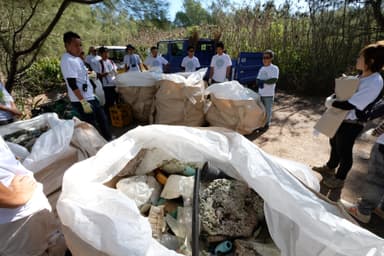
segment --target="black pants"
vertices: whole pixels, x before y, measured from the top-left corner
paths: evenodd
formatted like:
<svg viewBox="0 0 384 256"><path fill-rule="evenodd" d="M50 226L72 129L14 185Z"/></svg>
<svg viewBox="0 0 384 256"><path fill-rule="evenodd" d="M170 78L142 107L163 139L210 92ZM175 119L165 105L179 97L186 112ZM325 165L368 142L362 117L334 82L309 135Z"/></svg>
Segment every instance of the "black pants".
<svg viewBox="0 0 384 256"><path fill-rule="evenodd" d="M114 86L110 86L112 87L103 87L104 92L105 96L105 102L104 107L106 115L109 121L111 121L109 112L109 108L114 105L115 105L117 98L117 94L115 89L116 87Z"/></svg>
<svg viewBox="0 0 384 256"><path fill-rule="evenodd" d="M330 158L328 162L327 161L327 166L332 169L338 167L336 174L336 178L344 180L351 168L353 163L353 146L355 141L357 137L363 129L363 125L355 123L349 123L343 122L337 131L334 137L330 139L331 151Z"/></svg>
<svg viewBox="0 0 384 256"><path fill-rule="evenodd" d="M80 102L71 102L72 106L77 113L79 114L79 118L83 121L87 122L97 128L103 137L109 142L112 138L110 128L105 114L103 108L102 108L97 100L89 100L88 102L90 103L93 111L93 113L88 114L84 113L82 106Z"/></svg>

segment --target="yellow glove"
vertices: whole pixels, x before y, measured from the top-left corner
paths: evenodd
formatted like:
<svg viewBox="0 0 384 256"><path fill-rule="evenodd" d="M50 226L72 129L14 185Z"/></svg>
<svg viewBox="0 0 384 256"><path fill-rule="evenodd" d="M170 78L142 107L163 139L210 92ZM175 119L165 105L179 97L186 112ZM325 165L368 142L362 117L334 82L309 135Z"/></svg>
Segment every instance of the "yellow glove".
<svg viewBox="0 0 384 256"><path fill-rule="evenodd" d="M81 103L84 113L89 114L93 112L92 108L90 103L84 99L79 102Z"/></svg>

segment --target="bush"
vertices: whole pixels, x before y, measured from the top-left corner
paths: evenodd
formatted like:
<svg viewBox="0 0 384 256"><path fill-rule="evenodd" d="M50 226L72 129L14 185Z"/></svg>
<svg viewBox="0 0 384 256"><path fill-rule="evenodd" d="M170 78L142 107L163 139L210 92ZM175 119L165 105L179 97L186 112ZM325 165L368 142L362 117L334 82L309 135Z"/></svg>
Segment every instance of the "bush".
<svg viewBox="0 0 384 256"><path fill-rule="evenodd" d="M31 96L33 96L44 93L54 90L61 91L65 91L65 84L61 72L60 66L60 62L58 58L51 58L45 57L35 62L27 71L23 80L24 86L28 85L28 90Z"/></svg>

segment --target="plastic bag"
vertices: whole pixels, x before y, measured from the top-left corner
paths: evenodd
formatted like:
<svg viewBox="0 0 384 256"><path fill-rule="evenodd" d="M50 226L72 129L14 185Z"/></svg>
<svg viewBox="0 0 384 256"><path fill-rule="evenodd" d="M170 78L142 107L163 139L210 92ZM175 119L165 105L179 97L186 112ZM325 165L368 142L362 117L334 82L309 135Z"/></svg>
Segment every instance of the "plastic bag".
<svg viewBox="0 0 384 256"><path fill-rule="evenodd" d="M93 79L94 83L95 83L96 87L94 91L94 93L99 101L100 105L103 106L104 106L105 102L105 96L104 92L103 87L99 79Z"/></svg>
<svg viewBox="0 0 384 256"><path fill-rule="evenodd" d="M22 162L30 153L26 148L18 144L10 142L6 142L8 146L16 158L17 158Z"/></svg>
<svg viewBox="0 0 384 256"><path fill-rule="evenodd" d="M366 255L382 255L384 251L384 240L343 218L337 207L324 201L304 186L302 182L313 189L318 190L320 185L308 166L268 155L251 142L238 133L225 131L219 132L208 130L185 127L156 125L135 128L116 140L104 146L96 156L74 165L65 173L62 192L57 208L62 224L70 229L85 242L108 255L145 255L149 256L168 255L177 255L175 252L168 250L151 237L152 232L147 219L141 216L134 202L114 189L102 185L114 177L144 148L161 148L181 161L190 162L202 162L209 161L232 177L245 182L265 200L264 209L268 226L273 239L281 251L283 256L297 256L320 255L334 256L339 255L357 256ZM78 255L87 255L77 251ZM300 181L291 174L299 177ZM67 235L66 239L72 240Z"/></svg>
<svg viewBox="0 0 384 256"><path fill-rule="evenodd" d="M61 153L68 149L74 130L74 120L63 120L59 119L56 113L46 113L31 119L17 122L2 126L0 126L0 134L2 136L13 133L21 129L40 128L49 125L49 130L42 134L35 142L30 153L22 163L28 169L34 172L36 172L44 168L50 164L56 161L56 159L60 157Z"/></svg>

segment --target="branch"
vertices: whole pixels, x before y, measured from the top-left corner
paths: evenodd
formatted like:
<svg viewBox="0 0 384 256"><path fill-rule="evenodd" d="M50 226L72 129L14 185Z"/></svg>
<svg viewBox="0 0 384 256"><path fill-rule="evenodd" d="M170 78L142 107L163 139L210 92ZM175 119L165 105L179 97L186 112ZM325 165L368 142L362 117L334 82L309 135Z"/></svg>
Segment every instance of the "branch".
<svg viewBox="0 0 384 256"><path fill-rule="evenodd" d="M32 44L28 49L21 51L15 52L15 56L18 57L22 55L25 55L30 53L39 47L49 35L52 31L59 20L63 14L65 10L72 2L76 3L87 4L92 4L104 1L102 0L64 0L60 7L59 8L54 18L51 22L47 28Z"/></svg>
<svg viewBox="0 0 384 256"><path fill-rule="evenodd" d="M38 5L41 0L40 1L36 1L36 4L33 6L31 6L32 11L31 12L29 16L25 21L24 24L22 24L20 28L14 32L14 37L23 30L28 23L33 17L36 11Z"/></svg>
<svg viewBox="0 0 384 256"><path fill-rule="evenodd" d="M19 69L18 68L16 73L20 74L20 73L24 72L34 63L36 59L38 54L40 53L41 49L42 48L38 48L33 54L33 55L29 61L21 67Z"/></svg>
<svg viewBox="0 0 384 256"><path fill-rule="evenodd" d="M51 22L47 28L32 44L28 49L21 51L15 51L15 54L13 54L17 57L19 56L28 54L34 50L39 47L46 37L48 37L48 36L55 26L64 12L71 2L70 0L64 0L60 7L59 8L54 18Z"/></svg>

